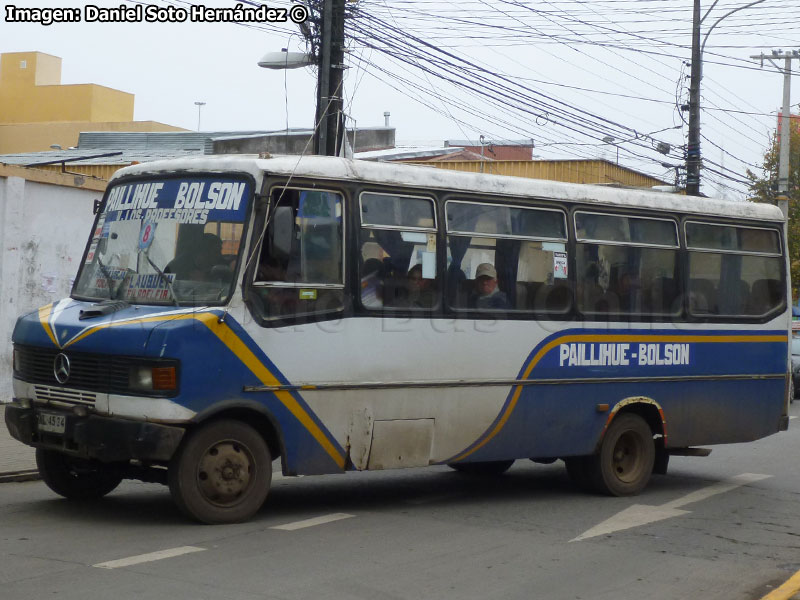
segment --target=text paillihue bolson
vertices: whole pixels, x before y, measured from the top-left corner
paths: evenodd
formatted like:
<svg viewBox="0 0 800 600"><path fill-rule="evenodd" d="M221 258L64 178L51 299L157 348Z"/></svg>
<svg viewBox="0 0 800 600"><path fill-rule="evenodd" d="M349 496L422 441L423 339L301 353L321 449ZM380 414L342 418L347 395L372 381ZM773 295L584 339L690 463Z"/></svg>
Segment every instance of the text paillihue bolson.
<svg viewBox="0 0 800 600"><path fill-rule="evenodd" d="M46 26L61 23L75 23L79 22L98 23L128 23L235 22L253 23L266 22L304 22L309 16L307 7L296 3L289 8L277 8L264 5L253 7L239 3L231 8L213 8L198 4L187 7L161 6L150 4L121 5L113 8L94 6L48 8L5 6L5 23L36 23Z"/></svg>

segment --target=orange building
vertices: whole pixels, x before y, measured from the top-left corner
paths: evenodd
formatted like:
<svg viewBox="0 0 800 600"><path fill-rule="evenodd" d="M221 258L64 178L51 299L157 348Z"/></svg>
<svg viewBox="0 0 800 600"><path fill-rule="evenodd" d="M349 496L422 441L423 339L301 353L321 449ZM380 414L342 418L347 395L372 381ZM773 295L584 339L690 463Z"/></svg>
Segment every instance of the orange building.
<svg viewBox="0 0 800 600"><path fill-rule="evenodd" d="M61 85L61 58L39 52L17 52L0 54L0 154L42 151L56 145L65 148L77 145L79 133L83 131L184 131L184 129L152 121L133 121L135 95L96 84Z"/></svg>

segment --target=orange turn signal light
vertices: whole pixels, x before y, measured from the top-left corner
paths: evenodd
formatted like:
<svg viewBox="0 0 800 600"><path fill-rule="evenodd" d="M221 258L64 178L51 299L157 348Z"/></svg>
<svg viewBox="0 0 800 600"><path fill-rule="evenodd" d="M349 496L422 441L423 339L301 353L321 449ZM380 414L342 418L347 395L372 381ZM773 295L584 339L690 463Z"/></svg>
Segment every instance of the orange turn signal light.
<svg viewBox="0 0 800 600"><path fill-rule="evenodd" d="M160 390L164 391L175 390L177 387L177 380L176 369L173 365L168 367L152 367L152 380L153 390Z"/></svg>

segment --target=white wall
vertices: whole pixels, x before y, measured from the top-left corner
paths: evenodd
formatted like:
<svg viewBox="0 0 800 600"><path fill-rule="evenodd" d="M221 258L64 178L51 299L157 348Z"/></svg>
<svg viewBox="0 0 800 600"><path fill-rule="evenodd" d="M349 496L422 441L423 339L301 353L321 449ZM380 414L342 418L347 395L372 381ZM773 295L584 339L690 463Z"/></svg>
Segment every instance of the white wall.
<svg viewBox="0 0 800 600"><path fill-rule="evenodd" d="M35 182L14 176L0 177L0 310L0 393L9 395L11 380L11 335L18 316L69 295L93 220L92 208L94 200L101 198L102 192L66 186Z"/></svg>

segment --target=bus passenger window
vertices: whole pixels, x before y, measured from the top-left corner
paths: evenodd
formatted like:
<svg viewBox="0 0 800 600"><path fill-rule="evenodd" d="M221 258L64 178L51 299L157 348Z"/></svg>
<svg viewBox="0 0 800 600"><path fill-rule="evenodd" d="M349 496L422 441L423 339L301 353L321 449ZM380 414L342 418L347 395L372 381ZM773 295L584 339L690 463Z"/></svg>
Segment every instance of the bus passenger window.
<svg viewBox="0 0 800 600"><path fill-rule="evenodd" d="M578 244L576 261L578 306L581 312L589 314L678 314L682 310L677 277L677 253L679 245L675 221L595 213L575 212L575 223Z"/></svg>
<svg viewBox="0 0 800 600"><path fill-rule="evenodd" d="M369 192L364 192L360 196L361 219L359 265L360 302L363 307L370 310L391 309L430 310L439 306L438 282L436 271L436 237L435 210L433 200L429 198Z"/></svg>
<svg viewBox="0 0 800 600"><path fill-rule="evenodd" d="M780 240L777 229L751 228L719 224L686 222L687 246L689 250L689 311L696 316L760 317L781 308L784 302L785 287L783 275Z"/></svg>
<svg viewBox="0 0 800 600"><path fill-rule="evenodd" d="M446 206L448 230L448 267L446 275L446 297L450 307L463 310L528 311L540 313L566 313L572 306L572 291L568 281L567 239L565 215L560 211L462 201L449 201Z"/></svg>
<svg viewBox="0 0 800 600"><path fill-rule="evenodd" d="M342 311L344 306L343 239L343 212L341 195L325 191L277 188L272 194L271 211L268 215L250 296L265 318L272 319L298 317Z"/></svg>

